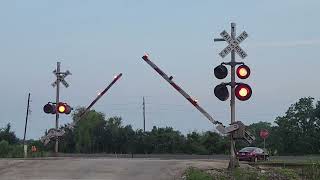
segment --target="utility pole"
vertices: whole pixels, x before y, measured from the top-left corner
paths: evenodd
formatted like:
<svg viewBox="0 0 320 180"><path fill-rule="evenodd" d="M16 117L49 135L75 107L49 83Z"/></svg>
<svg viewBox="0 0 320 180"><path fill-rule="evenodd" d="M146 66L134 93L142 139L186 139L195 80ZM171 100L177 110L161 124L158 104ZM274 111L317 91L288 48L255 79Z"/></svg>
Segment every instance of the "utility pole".
<svg viewBox="0 0 320 180"><path fill-rule="evenodd" d="M145 99L143 96L143 127L145 133Z"/></svg>
<svg viewBox="0 0 320 180"><path fill-rule="evenodd" d="M27 155L27 145L25 143L26 133L27 127L28 117L30 109L29 110L30 104L30 92L28 95L27 109L26 112L25 124L24 133L23 143L24 151L24 156L26 159Z"/></svg>

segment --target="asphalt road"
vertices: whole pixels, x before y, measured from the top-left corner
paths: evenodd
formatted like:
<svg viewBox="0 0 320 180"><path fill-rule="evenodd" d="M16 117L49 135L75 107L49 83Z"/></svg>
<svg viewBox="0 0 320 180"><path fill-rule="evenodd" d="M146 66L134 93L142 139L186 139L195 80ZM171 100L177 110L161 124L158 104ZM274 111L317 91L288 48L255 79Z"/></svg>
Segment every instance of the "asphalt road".
<svg viewBox="0 0 320 180"><path fill-rule="evenodd" d="M96 158L60 157L58 158L30 159L4 159L0 160L0 179L3 180L19 179L36 180L54 179L55 180L80 179L87 179L98 180L102 179L113 180L124 180L128 179L133 180L149 180L180 179L183 171L188 167L192 166L206 169L211 168L226 168L229 162L225 160L169 160L153 159L139 158L135 159L123 158L101 158L103 157Z"/></svg>

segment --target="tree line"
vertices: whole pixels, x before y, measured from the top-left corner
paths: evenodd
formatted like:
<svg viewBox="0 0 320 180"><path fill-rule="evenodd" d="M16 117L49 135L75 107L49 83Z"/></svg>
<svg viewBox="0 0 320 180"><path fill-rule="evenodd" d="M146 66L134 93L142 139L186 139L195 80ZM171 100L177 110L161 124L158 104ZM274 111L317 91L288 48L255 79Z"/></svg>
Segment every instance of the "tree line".
<svg viewBox="0 0 320 180"><path fill-rule="evenodd" d="M73 131L68 130L60 142L60 152L71 153L111 153L136 154L165 153L210 154L217 154L226 153L226 145L229 138L220 136L218 133L209 131L201 133L195 132L190 133L185 136L180 132L170 127L163 127L161 128L154 126L151 131L144 132L142 129L134 130L131 125L123 125L121 117L112 117L106 119L103 113L92 110L91 109L81 121L79 121ZM73 115L75 121L84 110L84 108L78 108ZM53 148L55 142L52 142L49 149Z"/></svg>
<svg viewBox="0 0 320 180"><path fill-rule="evenodd" d="M200 132L191 132L185 135L178 131L170 127L158 127L154 126L152 130L144 132L140 129L134 130L131 125L124 125L122 121L121 117L114 117L106 118L103 113L90 110L82 120L78 122L73 130L67 129L65 135L60 139L59 148L59 152L70 153L101 153L148 154L152 153L211 154L228 154L230 148L229 137L212 131ZM320 154L320 101L314 101L314 98L307 97L300 99L295 103L290 106L283 116L278 116L273 123L267 122L260 122L254 123L248 126L248 130L252 132L256 138L253 144L249 145L241 141L237 142L237 149L247 146L252 146L263 147L263 139L258 135L262 129L267 129L270 135L266 140L266 148L270 154L274 155L311 154ZM22 143L11 130L10 123L6 127L0 129L0 153L8 153L11 149L2 150L4 146L8 147ZM49 145L44 146L38 141L28 141L32 144L37 146L40 151L53 151L54 142L49 143ZM77 108L72 115L74 121L78 119L84 108Z"/></svg>

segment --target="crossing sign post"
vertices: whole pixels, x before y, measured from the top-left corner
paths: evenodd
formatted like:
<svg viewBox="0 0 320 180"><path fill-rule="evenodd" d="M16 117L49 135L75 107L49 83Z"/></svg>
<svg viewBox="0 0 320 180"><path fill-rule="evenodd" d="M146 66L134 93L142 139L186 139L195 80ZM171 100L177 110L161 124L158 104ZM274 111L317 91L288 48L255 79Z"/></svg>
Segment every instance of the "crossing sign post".
<svg viewBox="0 0 320 180"><path fill-rule="evenodd" d="M57 62L57 69L54 70L53 73L56 77L56 79L51 85L54 87L56 87L56 104L57 106L60 102L59 101L60 85L60 81L67 89L69 86L69 84L65 81L65 77L68 77L66 76L71 75L70 71L68 70L65 72L61 72L60 69L60 62ZM58 131L59 121L59 113L56 113L56 131ZM55 151L57 154L58 150L58 136L56 138L55 147Z"/></svg>
<svg viewBox="0 0 320 180"><path fill-rule="evenodd" d="M244 41L248 36L248 34L244 31L238 36L236 36L236 25L235 23L231 23L231 34L230 34L225 30L220 33L221 38L215 38L214 41L225 41L229 44L218 54L223 58L227 56L227 55L231 53L231 61L227 63L222 63L222 64L231 66L231 82L226 84L231 86L231 98L230 102L231 116L231 124L235 124L236 123L235 118L235 98L236 86L240 83L236 83L235 79L236 71L235 66L241 64L245 64L240 62L236 62L235 57L236 52L242 59L243 59L247 57L247 53L240 47L240 43ZM231 151L230 157L229 166L228 168L232 170L233 169L238 166L239 166L239 163L235 156L235 141L232 132L230 135L231 146L230 144L230 153ZM255 138L249 135L247 141L249 142ZM220 91L229 94L227 90L225 87L227 85L223 84L222 85L226 90L227 91ZM242 134L247 135L245 134L249 134L244 130ZM216 93L214 94L218 97ZM228 96L223 96L226 97Z"/></svg>

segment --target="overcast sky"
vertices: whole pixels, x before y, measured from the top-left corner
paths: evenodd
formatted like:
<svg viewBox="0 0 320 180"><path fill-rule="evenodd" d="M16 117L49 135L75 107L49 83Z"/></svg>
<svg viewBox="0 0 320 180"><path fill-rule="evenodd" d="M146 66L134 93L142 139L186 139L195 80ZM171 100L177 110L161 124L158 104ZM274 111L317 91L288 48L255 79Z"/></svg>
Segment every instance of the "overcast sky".
<svg viewBox="0 0 320 180"><path fill-rule="evenodd" d="M132 124L135 129L143 127L142 114L142 96L146 97L146 127L148 131L154 126L170 126L185 133L195 130L200 132L213 129L213 125L140 58L146 53L150 53L150 58L169 75L173 76L176 83L192 96L197 98L202 106L216 119L226 124L230 123L229 101L221 102L213 95L213 87L230 79L218 80L214 78L213 68L222 62L230 60L230 55L223 59L217 54L227 46L226 42L213 42L213 38L218 37L223 30L230 32L230 22L237 23L237 35L245 30L250 36L240 45L249 54L243 61L251 67L251 75L249 79L241 81L248 83L253 88L253 96L246 102L237 102L237 119L247 124L262 121L273 122L276 117L284 114L288 107L302 97L311 96L319 100L319 75L320 60L318 52L320 48L319 22L320 12L320 1L316 0L221 1L165 0L158 1L146 0L83 1L77 0L67 0L9 1L1 0L0 5L0 73L1 79L0 128L10 122L18 136L22 139L23 133L28 93L31 92L31 115L29 120L27 138L40 138L45 130L55 126L54 115L45 114L42 109L44 104L55 99L55 90L50 84L56 79L52 72L56 67L56 62L60 60L62 71L69 70L73 74L66 78L71 87L61 89L61 99L73 106L87 106L96 96L99 91L103 90L116 74L122 72L123 76L93 108L104 113L107 117L122 116L124 124ZM61 115L60 124L71 122L71 116ZM242 61L238 55L237 60Z"/></svg>

